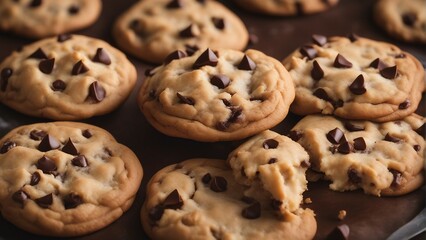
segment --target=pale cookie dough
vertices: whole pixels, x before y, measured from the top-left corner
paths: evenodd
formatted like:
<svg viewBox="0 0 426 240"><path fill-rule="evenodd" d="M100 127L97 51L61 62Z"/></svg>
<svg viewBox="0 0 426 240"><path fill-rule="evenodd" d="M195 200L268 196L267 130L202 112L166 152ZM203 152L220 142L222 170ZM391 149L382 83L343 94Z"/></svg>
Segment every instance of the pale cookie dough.
<svg viewBox="0 0 426 240"><path fill-rule="evenodd" d="M243 8L251 11L271 15L286 16L312 14L325 11L337 4L339 0L234 0L234 2Z"/></svg>
<svg viewBox="0 0 426 240"><path fill-rule="evenodd" d="M400 119L414 112L420 102L424 83L424 70L422 65L415 57L393 45L363 38L353 35L349 37L327 37L319 35L312 35L313 43L303 46L295 51L283 61L294 81L296 89L296 98L290 109L296 114L305 115L317 113L332 114L342 118L368 120L383 122Z"/></svg>
<svg viewBox="0 0 426 240"><path fill-rule="evenodd" d="M120 217L132 204L141 182L143 172L140 162L133 152L125 146L118 143L109 133L102 129L91 125L73 122L53 122L28 125L14 129L0 140L0 212L4 218L20 228L37 235L64 237L84 235L98 230L108 225Z"/></svg>
<svg viewBox="0 0 426 240"><path fill-rule="evenodd" d="M250 197L243 195L247 187L238 183L233 174L233 170L229 168L225 161L216 159L191 159L162 169L153 176L147 187L147 196L141 211L141 220L145 231L153 240L162 239L178 239L183 240L192 239L215 240L220 239L247 240L270 239L312 239L316 231L316 222L312 210L299 208L289 218L283 218L268 198L262 194L267 194L261 186L251 186L259 190Z"/></svg>
<svg viewBox="0 0 426 240"><path fill-rule="evenodd" d="M426 44L426 0L378 0L375 6L374 16L376 23L394 37L409 42L417 42Z"/></svg>
<svg viewBox="0 0 426 240"><path fill-rule="evenodd" d="M331 116L311 115L304 118L293 128L289 135L294 140L301 144L309 154L313 170L325 173L325 178L331 181L330 188L337 191L346 191L361 188L366 194L392 196L405 194L415 190L423 184L424 180L423 165L424 167L425 142L424 138L416 132L425 123L425 119L417 115L411 115L401 120L382 123L375 123L367 121L352 121L335 119Z"/></svg>
<svg viewBox="0 0 426 240"><path fill-rule="evenodd" d="M128 97L136 82L136 69L123 53L101 40L79 35L59 35L59 36L38 41L26 46L20 51L15 51L0 64L0 102L22 113L32 116L48 118L58 120L74 120L87 118L108 113L117 108Z"/></svg>
<svg viewBox="0 0 426 240"><path fill-rule="evenodd" d="M6 31L10 31L26 37L38 39L78 30L92 25L98 18L101 12L102 4L101 0L0 0L0 29Z"/></svg>
<svg viewBox="0 0 426 240"><path fill-rule="evenodd" d="M276 60L256 50L250 50L243 52L228 50L220 50L216 51L208 50L199 51L190 56L180 51L176 51L167 57L167 61L162 65L148 72L148 76L144 81L139 94L138 103L148 121L157 129L167 135L201 141L220 141L241 139L253 135L276 125L284 119L288 112L289 105L294 100L294 89L292 81L286 69Z"/></svg>
<svg viewBox="0 0 426 240"><path fill-rule="evenodd" d="M204 49L208 47L216 49L223 48L238 50L242 50L248 43L248 33L244 24L238 17L219 2L210 0L144 0L137 3L120 17L116 22L113 29L113 35L120 48L133 55L145 61L156 63L162 63L165 57L173 51L178 50L186 51L190 54L199 49Z"/></svg>

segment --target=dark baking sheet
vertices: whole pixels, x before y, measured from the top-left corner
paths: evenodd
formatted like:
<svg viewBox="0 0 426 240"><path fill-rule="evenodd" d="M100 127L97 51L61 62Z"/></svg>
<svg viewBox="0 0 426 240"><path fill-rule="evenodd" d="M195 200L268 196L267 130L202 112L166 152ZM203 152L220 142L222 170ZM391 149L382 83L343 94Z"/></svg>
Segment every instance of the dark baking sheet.
<svg viewBox="0 0 426 240"><path fill-rule="evenodd" d="M146 184L155 172L166 166L189 158L202 157L226 159L228 153L238 146L242 141L233 142L203 143L169 137L158 132L148 124L136 103L136 95L144 77L143 73L145 69L152 66L129 56L138 69L138 84L125 104L110 114L85 120L84 122L99 126L111 132L117 140L131 148L140 159L144 168L144 177L136 199L131 209L111 225L95 233L74 239L88 240L97 239L109 240L124 239L148 239L140 224L139 212L145 196ZM262 51L280 60L304 43L309 42L312 34L335 35L346 35L352 32L362 36L393 43L416 56L426 65L426 46L407 44L389 38L372 20L372 7L375 0L343 0L335 7L326 12L310 16L288 17L272 17L253 14L239 9L228 0L223 2L241 17L251 32L259 37L259 41L251 47ZM394 231L415 216L424 207L425 193L419 190L401 197L384 197L380 198L366 195L360 191L340 193L329 191L326 183L311 183L305 196L312 199L313 203L305 206L312 208L317 216L318 229L316 239L323 239L336 225L344 223L350 226L350 239L384 239ZM137 0L103 0L104 6L100 19L91 27L77 33L104 39L115 46L111 33L111 27L117 16L131 6ZM49 121L45 119L27 117L0 104L0 137L15 127L26 124ZM0 32L0 61L20 46L32 42L30 40ZM29 234L17 228L0 217L0 239L50 239ZM291 114L273 130L285 134L300 118L296 116ZM426 95L423 93L423 100L418 110L421 115L426 116ZM349 215L342 221L337 219L338 210L346 210ZM416 239L426 239L426 234L424 233Z"/></svg>

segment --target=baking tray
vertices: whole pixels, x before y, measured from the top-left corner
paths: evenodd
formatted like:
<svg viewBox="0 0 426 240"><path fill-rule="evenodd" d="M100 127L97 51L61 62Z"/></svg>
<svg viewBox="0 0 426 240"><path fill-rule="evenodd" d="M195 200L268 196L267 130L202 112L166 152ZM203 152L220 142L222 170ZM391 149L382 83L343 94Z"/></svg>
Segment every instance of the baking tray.
<svg viewBox="0 0 426 240"><path fill-rule="evenodd" d="M244 141L204 143L169 137L160 133L148 124L136 103L136 96L144 77L144 71L154 66L129 56L130 60L134 63L138 71L138 83L131 95L123 105L113 112L103 116L95 117L82 121L104 128L113 134L119 142L128 146L137 154L144 168L144 177L133 206L119 219L104 229L88 235L72 239L87 240L148 239L141 226L139 212L145 198L146 184L155 172L166 166L191 158L201 157L226 159L228 154ZM249 46L281 60L301 45L311 41L311 34L320 34L328 36L339 35L344 36L350 33L355 33L361 36L393 43L419 58L423 65L426 66L426 45L408 44L393 40L374 23L372 8L375 0L341 0L337 6L325 12L307 16L285 17L273 17L251 13L240 9L228 1L221 1L240 16L251 33L259 37L258 42ZM315 239L322 239L339 224L347 224L350 228L350 240L373 239L384 239L394 231L415 216L424 207L425 195L421 190L399 197L378 197L366 195L359 191L339 193L329 190L327 182L309 183L309 189L304 196L312 199L313 203L304 206L314 209L316 215L318 230ZM103 39L116 46L111 34L112 25L117 17L138 0L104 0L103 13L94 25L77 33ZM0 104L0 137L15 127L26 124L50 121L45 119L27 117ZM0 61L21 46L33 41L7 33L0 33ZM10 240L21 239L54 239L32 235L21 230L0 217L0 239ZM285 134L301 118L290 113L285 120L272 130ZM426 95L423 93L423 99L417 113L426 116ZM337 218L339 210L347 210L347 217L342 221ZM424 233L416 238L425 240L426 234Z"/></svg>

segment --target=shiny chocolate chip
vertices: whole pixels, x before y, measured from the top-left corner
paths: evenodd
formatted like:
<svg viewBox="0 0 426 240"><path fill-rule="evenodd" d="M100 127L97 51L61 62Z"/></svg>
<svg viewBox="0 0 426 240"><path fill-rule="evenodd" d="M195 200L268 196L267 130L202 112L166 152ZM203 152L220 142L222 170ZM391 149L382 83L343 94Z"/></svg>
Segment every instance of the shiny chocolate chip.
<svg viewBox="0 0 426 240"><path fill-rule="evenodd" d="M273 139L268 139L264 141L262 145L264 149L274 149L278 147L279 143L279 142Z"/></svg>
<svg viewBox="0 0 426 240"><path fill-rule="evenodd" d="M290 131L288 135L292 140L297 142L299 140L303 137L303 132L301 131L295 130L291 130L293 131Z"/></svg>
<svg viewBox="0 0 426 240"><path fill-rule="evenodd" d="M185 52L178 50L177 50L173 52L169 54L169 55L165 57L164 64L166 65L173 61L174 60L180 59L188 56L187 55Z"/></svg>
<svg viewBox="0 0 426 240"><path fill-rule="evenodd" d="M66 88L66 83L63 81L59 79L57 80L55 80L52 84L52 89L55 91L61 91L61 92L65 90Z"/></svg>
<svg viewBox="0 0 426 240"><path fill-rule="evenodd" d="M380 70L384 69L384 68L388 67L387 64L385 64L382 60L381 62L380 58L377 58L371 62L369 66L370 67Z"/></svg>
<svg viewBox="0 0 426 240"><path fill-rule="evenodd" d="M38 205L43 208L48 208L53 202L53 194L51 193L49 194L44 196L40 198L38 198L34 200L37 204Z"/></svg>
<svg viewBox="0 0 426 240"><path fill-rule="evenodd" d="M354 142L354 149L359 151L363 151L365 150L367 146L366 147L366 143L363 137L358 137L353 140Z"/></svg>
<svg viewBox="0 0 426 240"><path fill-rule="evenodd" d="M0 74L0 87L1 91L5 91L7 87L9 79L12 75L13 74L13 70L10 68L3 68Z"/></svg>
<svg viewBox="0 0 426 240"><path fill-rule="evenodd" d="M42 2L42 0L32 0L29 5L29 7L33 8L41 6Z"/></svg>
<svg viewBox="0 0 426 240"><path fill-rule="evenodd" d="M212 177L210 173L206 173L202 178L203 179L201 179L204 184L207 184L211 181Z"/></svg>
<svg viewBox="0 0 426 240"><path fill-rule="evenodd" d="M185 52L186 52L188 56L192 56L195 52L199 50L199 47L195 45L191 45L185 44Z"/></svg>
<svg viewBox="0 0 426 240"><path fill-rule="evenodd" d="M26 200L30 198L28 194L22 190L20 190L16 191L16 192L12 194L12 200L13 200L18 203L22 205L23 205Z"/></svg>
<svg viewBox="0 0 426 240"><path fill-rule="evenodd" d="M225 29L225 20L223 18L217 17L212 17L211 20L214 25L217 29L221 30Z"/></svg>
<svg viewBox="0 0 426 240"><path fill-rule="evenodd" d="M348 38L351 42L355 42L355 41L359 40L360 37L357 35L353 33L351 33L347 36Z"/></svg>
<svg viewBox="0 0 426 240"><path fill-rule="evenodd" d="M237 122L237 120L241 117L243 110L242 108L236 107L232 107L231 109L231 113L227 121L229 122L227 123L232 123Z"/></svg>
<svg viewBox="0 0 426 240"><path fill-rule="evenodd" d="M391 184L392 187L397 187L401 185L402 184L403 176L402 178L402 173L400 171L393 169L389 169L389 172L391 172L393 176L393 180Z"/></svg>
<svg viewBox="0 0 426 240"><path fill-rule="evenodd" d="M75 208L81 204L83 203L83 201L82 197L77 194L73 193L71 193L63 197L63 202L65 209L71 209Z"/></svg>
<svg viewBox="0 0 426 240"><path fill-rule="evenodd" d="M41 141L38 147L38 151L39 150L43 152L46 152L51 150L56 149L60 147L60 144L58 140L54 137L48 134L41 140Z"/></svg>
<svg viewBox="0 0 426 240"><path fill-rule="evenodd" d="M61 34L57 36L57 41L60 42L64 42L71 39L72 37L72 35L70 34L64 33L66 34Z"/></svg>
<svg viewBox="0 0 426 240"><path fill-rule="evenodd" d="M312 39L313 43L318 44L316 45L322 46L326 44L327 42L327 37L326 37L322 35L314 34L313 36L312 34Z"/></svg>
<svg viewBox="0 0 426 240"><path fill-rule="evenodd" d="M47 134L48 133L42 130L35 130L37 129L30 131L30 138L36 141L42 140L45 136L46 137Z"/></svg>
<svg viewBox="0 0 426 240"><path fill-rule="evenodd" d="M219 88L219 89L223 89L227 87L229 85L230 81L229 77L226 77L228 76L221 74L217 74L219 75L215 75L210 78L210 83L215 86Z"/></svg>
<svg viewBox="0 0 426 240"><path fill-rule="evenodd" d="M338 146L337 151L342 154L348 154L352 152L353 148L352 144L346 141L344 142L343 142Z"/></svg>
<svg viewBox="0 0 426 240"><path fill-rule="evenodd" d="M415 130L416 132L417 133L422 136L425 137L426 135L426 123L425 123L417 129Z"/></svg>
<svg viewBox="0 0 426 240"><path fill-rule="evenodd" d="M363 126L354 124L350 122L345 122L344 125L347 130L351 132L361 131L365 130L365 127Z"/></svg>
<svg viewBox="0 0 426 240"><path fill-rule="evenodd" d="M31 54L28 58L41 59L45 59L49 58L47 56L41 48L38 48L35 52Z"/></svg>
<svg viewBox="0 0 426 240"><path fill-rule="evenodd" d="M407 12L402 15L402 20L404 24L410 27L414 26L414 25L418 18L417 17L416 13L412 12Z"/></svg>
<svg viewBox="0 0 426 240"><path fill-rule="evenodd" d="M394 142L392 143L397 143L401 141L402 140L396 137L391 136L389 133L387 133L384 139L385 141Z"/></svg>
<svg viewBox="0 0 426 240"><path fill-rule="evenodd" d="M246 55L244 55L242 59L238 65L237 68L240 70L244 70L251 71L255 69L256 67L256 65L251 58Z"/></svg>
<svg viewBox="0 0 426 240"><path fill-rule="evenodd" d="M313 93L313 95L323 100L328 101L332 101L332 100L328 95L326 91L322 88L320 88L316 89Z"/></svg>
<svg viewBox="0 0 426 240"><path fill-rule="evenodd" d="M203 52L197 59L193 65L193 69L197 69L202 67L205 66L216 66L218 62L218 59L216 54L209 48Z"/></svg>
<svg viewBox="0 0 426 240"><path fill-rule="evenodd" d="M260 217L261 215L261 207L260 202L258 202L256 201L249 206L243 209L241 214L242 214L243 217L247 219L256 219Z"/></svg>
<svg viewBox="0 0 426 240"><path fill-rule="evenodd" d="M89 69L82 61L83 60L78 61L73 67L72 72L71 70L71 75L77 75L85 73L89 71Z"/></svg>
<svg viewBox="0 0 426 240"><path fill-rule="evenodd" d="M333 66L337 68L351 68L353 66L352 63L343 56L340 54L338 54L335 59Z"/></svg>
<svg viewBox="0 0 426 240"><path fill-rule="evenodd" d="M6 141L2 146L0 149L0 154L2 154L6 153L13 148L17 146L17 144L15 142L11 141Z"/></svg>
<svg viewBox="0 0 426 240"><path fill-rule="evenodd" d="M318 81L318 80L322 79L324 75L324 71L323 70L319 64L315 59L313 62L313 67L311 71L311 75L313 79Z"/></svg>
<svg viewBox="0 0 426 240"><path fill-rule="evenodd" d="M268 162L268 164L273 164L277 162L277 158L271 158Z"/></svg>
<svg viewBox="0 0 426 240"><path fill-rule="evenodd" d="M362 182L362 179L357 170L353 168L349 168L347 172L348 178L350 182L354 184L358 184Z"/></svg>
<svg viewBox="0 0 426 240"><path fill-rule="evenodd" d="M86 159L84 155L80 155L75 157L71 160L71 162L73 166L82 167L87 167L88 165L87 159Z"/></svg>
<svg viewBox="0 0 426 240"><path fill-rule="evenodd" d="M69 7L68 10L69 14L71 15L75 15L79 13L80 9L80 7L75 5L73 5Z"/></svg>
<svg viewBox="0 0 426 240"><path fill-rule="evenodd" d="M395 66L383 68L384 69L380 70L380 75L383 77L387 79L392 79L396 78L397 74L397 67L395 64Z"/></svg>
<svg viewBox="0 0 426 240"><path fill-rule="evenodd" d="M349 238L350 230L348 225L344 224L342 225L336 226L336 228L331 232L327 235L326 240L348 240Z"/></svg>
<svg viewBox="0 0 426 240"><path fill-rule="evenodd" d="M400 104L399 103L399 107L398 105L399 109L401 109L401 110L409 108L411 105L411 103L409 99L406 99L405 101Z"/></svg>
<svg viewBox="0 0 426 240"><path fill-rule="evenodd" d="M166 198L163 203L164 208L167 209L174 209L174 210L178 209L182 207L184 203L177 189L176 189L170 193Z"/></svg>
<svg viewBox="0 0 426 240"><path fill-rule="evenodd" d="M164 207L160 205L158 205L149 210L148 215L151 221L159 221L164 213Z"/></svg>
<svg viewBox="0 0 426 240"><path fill-rule="evenodd" d="M36 164L36 167L41 170L46 174L54 174L57 169L57 167L54 161L51 159L45 156L44 156L38 160Z"/></svg>
<svg viewBox="0 0 426 240"><path fill-rule="evenodd" d="M365 93L366 91L366 89L364 83L364 78L362 74L360 74L351 84L349 87L349 89L353 94L357 95L361 95Z"/></svg>
<svg viewBox="0 0 426 240"><path fill-rule="evenodd" d="M191 38L197 36L197 33L195 29L195 25L191 24L190 25L179 32L179 36L182 38Z"/></svg>
<svg viewBox="0 0 426 240"><path fill-rule="evenodd" d="M414 145L413 148L416 152L419 152L421 150L421 146L419 145Z"/></svg>
<svg viewBox="0 0 426 240"><path fill-rule="evenodd" d="M41 179L41 176L39 172L35 172L31 175L30 184L32 186L34 186L38 184Z"/></svg>
<svg viewBox="0 0 426 240"><path fill-rule="evenodd" d="M181 0L173 0L169 2L166 6L166 8L171 9L175 9L184 7L183 6L183 4Z"/></svg>
<svg viewBox="0 0 426 240"><path fill-rule="evenodd" d="M38 66L40 71L46 74L48 74L52 73L54 66L55 62L55 58L50 58L52 59L45 59L40 61L39 66Z"/></svg>
<svg viewBox="0 0 426 240"><path fill-rule="evenodd" d="M89 129L86 129L82 131L82 135L86 138L91 138L93 135Z"/></svg>
<svg viewBox="0 0 426 240"><path fill-rule="evenodd" d="M333 144L338 144L340 143L342 139L346 139L344 137L344 133L339 128L335 128L327 133L326 136L329 142L331 142Z"/></svg>
<svg viewBox="0 0 426 240"><path fill-rule="evenodd" d="M191 97L183 96L182 94L178 93L176 94L178 98L180 103L182 103L190 105L195 105L195 100Z"/></svg>
<svg viewBox="0 0 426 240"><path fill-rule="evenodd" d="M69 138L67 142L62 149L63 152L73 155L78 155L78 151L75 146L71 139Z"/></svg>
<svg viewBox="0 0 426 240"><path fill-rule="evenodd" d="M109 65L111 64L111 60L108 54L104 48L98 48L94 57L92 60L94 62L96 62L101 63L105 65Z"/></svg>
<svg viewBox="0 0 426 240"><path fill-rule="evenodd" d="M299 51L303 56L308 58L310 60L314 59L317 55L317 50L313 47L308 45L306 46L301 47Z"/></svg>
<svg viewBox="0 0 426 240"><path fill-rule="evenodd" d="M210 189L215 192L223 192L227 190L227 182L225 178L220 176L217 176L213 177L210 183Z"/></svg>
<svg viewBox="0 0 426 240"><path fill-rule="evenodd" d="M96 102L100 102L105 98L106 94L106 92L104 88L96 81L89 86L89 93L88 97L96 101Z"/></svg>

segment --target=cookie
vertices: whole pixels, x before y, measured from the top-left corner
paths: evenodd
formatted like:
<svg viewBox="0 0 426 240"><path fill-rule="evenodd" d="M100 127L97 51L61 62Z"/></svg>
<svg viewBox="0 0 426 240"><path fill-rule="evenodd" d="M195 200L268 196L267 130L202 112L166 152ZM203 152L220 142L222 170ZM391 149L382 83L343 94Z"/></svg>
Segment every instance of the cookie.
<svg viewBox="0 0 426 240"><path fill-rule="evenodd" d="M190 52L190 54L199 49L212 48L225 48L237 50L242 50L246 45L248 41L248 33L244 24L237 16L220 3L216 1L206 0L202 1L196 0L144 0L137 3L120 17L116 22L113 29L113 35L119 47L129 53L145 61L156 63L161 63L166 56L173 51L178 50Z"/></svg>
<svg viewBox="0 0 426 240"><path fill-rule="evenodd" d="M422 65L415 57L393 45L384 42L380 42L352 35L348 37L327 37L319 35L313 35L311 44L305 45L295 51L283 61L294 81L296 90L296 98L290 110L297 114L304 115L319 113L329 114L348 119L370 120L380 122L384 122L404 118L416 110L420 101L424 83L424 70Z"/></svg>
<svg viewBox="0 0 426 240"><path fill-rule="evenodd" d="M339 0L278 0L233 0L236 4L245 9L250 11L269 15L286 16L301 15L305 15L317 13L325 11L337 4Z"/></svg>
<svg viewBox="0 0 426 240"><path fill-rule="evenodd" d="M11 131L0 140L0 209L3 217L18 227L35 234L60 237L77 236L96 231L108 225L120 217L132 204L141 181L143 172L140 162L133 152L128 148L118 143L107 131L91 125L74 122L55 122L51 123L41 123L19 127Z"/></svg>
<svg viewBox="0 0 426 240"><path fill-rule="evenodd" d="M250 50L243 52L222 49L215 52L210 49L199 51L190 56L181 51L174 52L167 57L164 64L152 70L147 72L148 76L144 81L139 94L138 103L148 121L157 129L167 135L201 141L220 141L241 139L255 134L272 127L281 122L287 114L289 106L294 98L294 87L289 74L280 62L256 50Z"/></svg>
<svg viewBox="0 0 426 240"><path fill-rule="evenodd" d="M19 52L15 51L0 64L0 102L22 113L32 116L48 118L58 120L73 120L82 119L110 112L119 106L128 97L136 82L136 69L124 54L104 41L80 35L60 35L57 37L41 40L26 46Z"/></svg>
<svg viewBox="0 0 426 240"><path fill-rule="evenodd" d="M244 196L246 186L239 184L235 179L233 172L226 163L226 161L215 159L191 159L162 169L153 176L147 187L147 196L141 210L141 219L145 232L153 239L245 239L249 240L260 239L312 239L316 231L316 222L312 210L300 208L290 216L283 218L273 201L267 198L267 194L261 186L252 185L253 190L257 189L255 198ZM276 185L277 189L283 186Z"/></svg>
<svg viewBox="0 0 426 240"><path fill-rule="evenodd" d="M55 0L2 0L0 7L0 29L4 31L10 31L22 36L38 39L78 30L89 26L97 20L101 12L102 4L101 0L63 0L59 1Z"/></svg>
<svg viewBox="0 0 426 240"><path fill-rule="evenodd" d="M425 123L425 119L416 115L411 115L401 120L382 123L375 123L368 121L351 121L338 119L331 116L311 115L303 118L292 130L289 135L294 140L301 144L309 154L313 170L324 173L326 179L331 181L330 188L336 191L344 191L362 189L365 193L380 196L393 196L405 194L415 190L423 184L424 180L423 165L424 167L425 141L416 131Z"/></svg>
<svg viewBox="0 0 426 240"><path fill-rule="evenodd" d="M426 0L413 0L409 1L399 0L380 0L375 3L374 16L377 24L394 37L407 42L411 42L426 43Z"/></svg>

